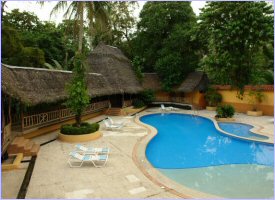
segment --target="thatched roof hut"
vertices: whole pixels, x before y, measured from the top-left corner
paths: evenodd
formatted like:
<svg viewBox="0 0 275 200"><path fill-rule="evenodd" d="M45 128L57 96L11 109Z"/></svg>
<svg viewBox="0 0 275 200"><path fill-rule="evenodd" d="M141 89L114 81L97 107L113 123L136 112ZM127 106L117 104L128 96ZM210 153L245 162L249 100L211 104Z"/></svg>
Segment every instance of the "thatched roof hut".
<svg viewBox="0 0 275 200"><path fill-rule="evenodd" d="M72 76L72 72L68 71L54 70L35 68L22 67L18 67L10 66L2 64L1 72L2 74L2 81L1 86L3 92L17 99L22 102L32 105L35 105L41 103L48 103L66 99L68 97L65 88L66 84L71 80ZM103 75L91 73L87 75L87 79L89 95L93 97L108 95L114 94L116 92L112 85L108 81Z"/></svg>
<svg viewBox="0 0 275 200"><path fill-rule="evenodd" d="M88 63L90 72L102 74L107 79L114 89L119 91L122 94L126 93L131 94L135 94L143 90L143 89L136 76L132 68L130 60L117 48L115 47L103 44L99 44L91 53L88 57Z"/></svg>
<svg viewBox="0 0 275 200"><path fill-rule="evenodd" d="M144 89L150 89L155 91L159 91L162 90L161 83L161 81L157 73L143 73L144 77L143 78L142 85Z"/></svg>
<svg viewBox="0 0 275 200"><path fill-rule="evenodd" d="M189 74L179 87L174 91L178 92L182 92L186 93L196 91L202 91L206 90L206 88L208 84L209 81L207 75L203 72L196 71Z"/></svg>

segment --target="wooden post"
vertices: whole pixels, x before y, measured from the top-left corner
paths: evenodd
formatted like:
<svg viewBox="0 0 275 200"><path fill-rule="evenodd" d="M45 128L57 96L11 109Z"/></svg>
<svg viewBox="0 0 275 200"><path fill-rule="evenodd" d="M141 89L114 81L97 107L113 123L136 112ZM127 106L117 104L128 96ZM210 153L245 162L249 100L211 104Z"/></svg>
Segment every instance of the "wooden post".
<svg viewBox="0 0 275 200"><path fill-rule="evenodd" d="M9 95L8 108L8 115L10 126L12 125L11 111L11 98Z"/></svg>
<svg viewBox="0 0 275 200"><path fill-rule="evenodd" d="M5 131L4 133L5 121L4 106L3 100L4 102L4 97L2 94L1 105L2 110L1 108L2 125L1 130L2 131L1 138L1 156L3 152L4 142L4 137Z"/></svg>
<svg viewBox="0 0 275 200"><path fill-rule="evenodd" d="M20 105L20 109L21 123L21 130L23 134L24 128L24 112L23 108L24 110L24 106L21 102Z"/></svg>

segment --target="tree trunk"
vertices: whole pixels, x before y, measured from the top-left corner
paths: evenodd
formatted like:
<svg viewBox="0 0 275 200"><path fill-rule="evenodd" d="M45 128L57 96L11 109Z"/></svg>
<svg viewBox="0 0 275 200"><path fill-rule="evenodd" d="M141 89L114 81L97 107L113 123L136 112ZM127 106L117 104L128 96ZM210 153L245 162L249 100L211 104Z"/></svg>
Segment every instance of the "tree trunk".
<svg viewBox="0 0 275 200"><path fill-rule="evenodd" d="M84 13L84 2L79 2L79 6L78 9L80 18L79 23L79 33L78 40L79 38L78 45L78 52L81 53L82 53L82 45L83 41L84 29L84 19L83 21L84 15L83 17Z"/></svg>
<svg viewBox="0 0 275 200"><path fill-rule="evenodd" d="M78 127L82 126L81 125L81 115L77 114L75 115L76 125Z"/></svg>
<svg viewBox="0 0 275 200"><path fill-rule="evenodd" d="M2 1L1 4L1 19L3 19L4 8L6 3L8 2L6 1Z"/></svg>

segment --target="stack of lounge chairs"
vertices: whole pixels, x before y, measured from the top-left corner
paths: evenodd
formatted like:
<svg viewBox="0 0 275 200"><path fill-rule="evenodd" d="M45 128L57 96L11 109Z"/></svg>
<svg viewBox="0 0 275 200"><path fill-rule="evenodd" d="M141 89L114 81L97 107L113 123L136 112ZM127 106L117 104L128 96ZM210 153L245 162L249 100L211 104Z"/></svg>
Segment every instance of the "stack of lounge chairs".
<svg viewBox="0 0 275 200"><path fill-rule="evenodd" d="M96 167L103 167L106 165L108 158L110 150L110 149L106 147L104 148L98 148L90 147L86 147L80 144L75 145L75 147L76 149L69 154L68 165L69 163L70 167L81 167L85 162L90 163L91 163Z"/></svg>

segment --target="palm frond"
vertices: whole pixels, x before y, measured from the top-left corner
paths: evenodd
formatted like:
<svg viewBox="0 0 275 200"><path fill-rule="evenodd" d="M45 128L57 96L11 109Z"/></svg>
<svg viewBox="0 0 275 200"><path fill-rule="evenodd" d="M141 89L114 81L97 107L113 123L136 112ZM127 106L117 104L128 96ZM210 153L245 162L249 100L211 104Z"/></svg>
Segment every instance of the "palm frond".
<svg viewBox="0 0 275 200"><path fill-rule="evenodd" d="M66 1L59 1L54 7L51 12L50 15L51 16L52 16L57 13L57 12L61 10L65 10L66 6L67 8L68 2Z"/></svg>
<svg viewBox="0 0 275 200"><path fill-rule="evenodd" d="M55 69L59 69L62 70L63 69L60 63L56 60L52 59L52 61L53 61L55 65Z"/></svg>

